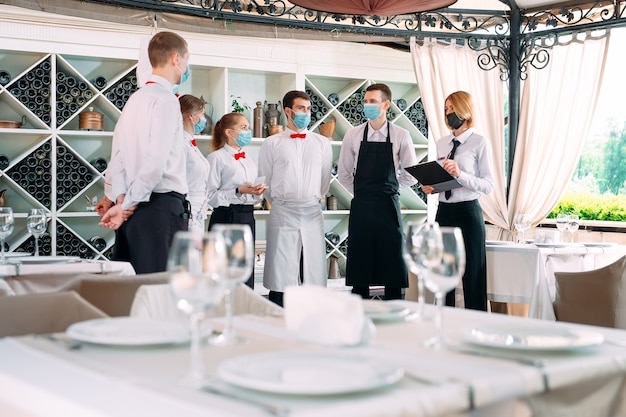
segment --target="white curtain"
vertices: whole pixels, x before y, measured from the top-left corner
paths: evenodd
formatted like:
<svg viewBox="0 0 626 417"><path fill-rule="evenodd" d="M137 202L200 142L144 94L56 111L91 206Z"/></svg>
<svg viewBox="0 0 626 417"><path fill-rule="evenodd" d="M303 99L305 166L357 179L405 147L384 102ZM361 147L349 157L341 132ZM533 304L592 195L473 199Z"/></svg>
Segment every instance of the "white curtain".
<svg viewBox="0 0 626 417"><path fill-rule="evenodd" d="M576 167L585 141L587 137L596 105L606 61L609 35L608 31L597 37L582 33L567 43L556 45L548 50L550 60L546 68L539 69L529 66L527 79L522 83L519 127L509 197L509 230L513 230L512 220L517 212L530 215L533 226L544 219L559 201Z"/></svg>
<svg viewBox="0 0 626 417"><path fill-rule="evenodd" d="M480 53L462 45L458 46L454 41L447 45L439 44L436 39L426 39L420 46L412 36L410 44L414 68L430 130L436 140L450 132L444 122L444 100L450 93L460 90L469 92L473 99L476 132L482 134L491 142L493 153L495 188L492 193L481 198L480 202L486 219L501 227L507 227L506 186L504 156L504 103L503 82L499 79L500 73L497 69L486 71L479 68L477 62Z"/></svg>

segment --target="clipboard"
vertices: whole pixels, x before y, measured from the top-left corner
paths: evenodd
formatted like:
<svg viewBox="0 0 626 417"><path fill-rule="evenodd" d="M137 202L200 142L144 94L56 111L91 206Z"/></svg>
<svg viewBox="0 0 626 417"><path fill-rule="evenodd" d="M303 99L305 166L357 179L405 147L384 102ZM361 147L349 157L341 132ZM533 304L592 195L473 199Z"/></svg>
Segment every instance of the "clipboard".
<svg viewBox="0 0 626 417"><path fill-rule="evenodd" d="M437 193L462 187L460 183L450 174L436 161L431 161L422 163L409 167L405 168L405 170L418 180L420 184L434 186L434 192Z"/></svg>

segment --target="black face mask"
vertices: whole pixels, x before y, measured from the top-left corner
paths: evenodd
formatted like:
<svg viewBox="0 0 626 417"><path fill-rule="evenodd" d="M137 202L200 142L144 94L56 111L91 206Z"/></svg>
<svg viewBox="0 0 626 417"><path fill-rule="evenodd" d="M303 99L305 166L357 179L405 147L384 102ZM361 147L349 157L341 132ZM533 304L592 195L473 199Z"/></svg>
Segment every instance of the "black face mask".
<svg viewBox="0 0 626 417"><path fill-rule="evenodd" d="M460 128L465 121L465 119L460 118L457 114L453 112L446 115L447 120L447 124L451 127L456 130L456 129Z"/></svg>

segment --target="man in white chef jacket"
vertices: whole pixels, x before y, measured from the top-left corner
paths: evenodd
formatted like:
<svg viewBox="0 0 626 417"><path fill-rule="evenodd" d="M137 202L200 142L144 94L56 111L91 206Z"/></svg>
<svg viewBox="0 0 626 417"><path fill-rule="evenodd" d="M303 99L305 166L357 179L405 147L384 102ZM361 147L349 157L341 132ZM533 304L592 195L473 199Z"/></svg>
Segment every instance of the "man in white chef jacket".
<svg viewBox="0 0 626 417"><path fill-rule="evenodd" d="M285 131L269 137L263 143L259 152L259 175L264 176L268 189L265 194L271 206L268 224L264 273L264 286L270 290L269 299L279 305L283 306L283 292L288 286L306 284L326 286L327 279L323 219L320 201L328 192L331 178L332 156L331 146L327 138L307 130L310 121L311 106L309 94L301 91L289 91L284 97L282 102L288 123Z"/></svg>

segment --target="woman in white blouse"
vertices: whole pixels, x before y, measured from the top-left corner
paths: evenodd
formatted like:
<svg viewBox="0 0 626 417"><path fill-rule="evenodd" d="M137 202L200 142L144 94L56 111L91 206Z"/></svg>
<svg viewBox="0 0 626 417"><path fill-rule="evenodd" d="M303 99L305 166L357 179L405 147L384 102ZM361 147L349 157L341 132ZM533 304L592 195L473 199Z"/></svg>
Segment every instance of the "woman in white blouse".
<svg viewBox="0 0 626 417"><path fill-rule="evenodd" d="M252 136L248 120L241 113L230 113L225 115L214 125L212 147L213 152L207 156L210 165L208 203L214 208L209 223L209 230L216 224L248 224L255 236L254 204L262 200L262 195L266 188L262 181L256 181L258 173L257 164L250 154L246 155L244 148L251 142ZM249 287L254 288L254 271L246 282Z"/></svg>
<svg viewBox="0 0 626 417"><path fill-rule="evenodd" d="M207 216L206 208L208 191L209 162L198 148L195 140L194 135L203 131L206 125L205 110L205 105L204 101L192 95L187 94L180 97L179 100L183 121L183 125L185 142L186 164L186 172L189 189L189 193L187 199L191 205L191 218L189 221L189 230L196 232L204 232L204 223Z"/></svg>

